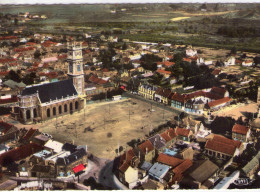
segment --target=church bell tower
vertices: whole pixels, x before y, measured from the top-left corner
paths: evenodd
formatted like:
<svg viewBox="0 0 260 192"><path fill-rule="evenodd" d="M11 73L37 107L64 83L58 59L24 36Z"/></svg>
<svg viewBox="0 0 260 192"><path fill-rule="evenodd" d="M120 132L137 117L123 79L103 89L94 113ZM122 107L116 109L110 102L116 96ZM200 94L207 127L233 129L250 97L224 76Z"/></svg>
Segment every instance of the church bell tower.
<svg viewBox="0 0 260 192"><path fill-rule="evenodd" d="M68 69L68 76L73 79L73 83L77 91L79 96L81 96L85 95L84 90L84 80L83 61L82 50L82 46L80 42L71 42L67 44L68 56L67 55Z"/></svg>

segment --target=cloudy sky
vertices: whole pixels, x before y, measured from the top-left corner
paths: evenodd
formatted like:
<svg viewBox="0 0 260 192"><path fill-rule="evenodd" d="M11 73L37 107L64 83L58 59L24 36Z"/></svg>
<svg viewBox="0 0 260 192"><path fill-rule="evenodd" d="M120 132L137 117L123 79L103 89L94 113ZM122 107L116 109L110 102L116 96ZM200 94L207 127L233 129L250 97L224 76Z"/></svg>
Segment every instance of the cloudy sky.
<svg viewBox="0 0 260 192"><path fill-rule="evenodd" d="M248 2L249 3L251 2L260 3L260 0L141 0L143 1L137 0L0 0L0 4L58 4L63 3L61 4L66 4L77 3L75 4L88 3L92 4L95 3L190 3L205 3L203 2L212 3L218 3L216 2L225 3L244 3Z"/></svg>

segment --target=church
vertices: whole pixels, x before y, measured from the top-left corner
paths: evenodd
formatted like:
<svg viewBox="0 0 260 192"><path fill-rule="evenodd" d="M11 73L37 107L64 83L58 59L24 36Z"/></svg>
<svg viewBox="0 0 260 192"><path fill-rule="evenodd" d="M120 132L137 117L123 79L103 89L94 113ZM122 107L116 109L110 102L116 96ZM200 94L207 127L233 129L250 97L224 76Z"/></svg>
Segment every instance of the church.
<svg viewBox="0 0 260 192"><path fill-rule="evenodd" d="M69 79L51 83L35 85L27 87L23 90L19 96L19 120L24 123L27 124L37 121L42 121L54 118L61 115L70 114L74 112L79 111L84 108L85 104L84 81L83 61L82 50L82 45L78 42L74 42L72 43L68 43L68 56L67 60L68 66L68 73Z"/></svg>

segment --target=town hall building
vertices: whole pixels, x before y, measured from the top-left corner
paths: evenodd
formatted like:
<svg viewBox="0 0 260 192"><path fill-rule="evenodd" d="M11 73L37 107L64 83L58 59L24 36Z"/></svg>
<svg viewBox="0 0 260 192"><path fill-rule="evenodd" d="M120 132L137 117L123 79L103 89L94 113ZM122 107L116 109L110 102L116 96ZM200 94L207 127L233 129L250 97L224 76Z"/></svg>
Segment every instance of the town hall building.
<svg viewBox="0 0 260 192"><path fill-rule="evenodd" d="M82 54L82 45L78 42L74 42L72 43L68 43L68 56L67 60L68 66L68 73L69 79L56 82L36 85L31 86L24 89L19 96L19 119L24 123L31 123L35 121L42 121L78 111L84 108L85 101L84 84L83 57Z"/></svg>

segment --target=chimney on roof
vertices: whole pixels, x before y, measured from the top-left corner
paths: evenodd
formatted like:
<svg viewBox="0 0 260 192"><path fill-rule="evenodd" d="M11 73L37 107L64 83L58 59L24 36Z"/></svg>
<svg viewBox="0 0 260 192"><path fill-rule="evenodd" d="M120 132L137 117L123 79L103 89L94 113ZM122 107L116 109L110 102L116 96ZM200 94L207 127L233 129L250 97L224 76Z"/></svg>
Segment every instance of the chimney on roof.
<svg viewBox="0 0 260 192"><path fill-rule="evenodd" d="M146 154L148 154L148 148L146 146Z"/></svg>

